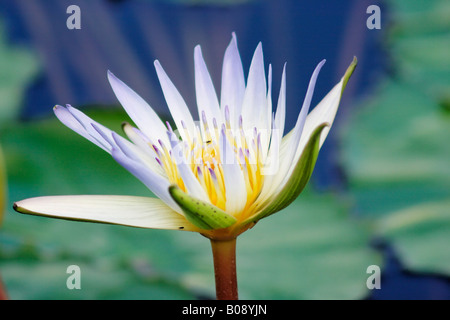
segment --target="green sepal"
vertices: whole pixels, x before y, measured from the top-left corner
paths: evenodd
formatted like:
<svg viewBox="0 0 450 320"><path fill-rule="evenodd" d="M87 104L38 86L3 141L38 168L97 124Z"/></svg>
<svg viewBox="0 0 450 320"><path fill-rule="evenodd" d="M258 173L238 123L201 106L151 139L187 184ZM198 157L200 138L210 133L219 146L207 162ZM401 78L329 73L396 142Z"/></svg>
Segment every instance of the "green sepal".
<svg viewBox="0 0 450 320"><path fill-rule="evenodd" d="M266 207L259 213L248 219L243 223L255 222L283 209L293 202L303 190L307 184L312 174L318 155L320 147L320 136L324 128L330 125L327 123L323 123L316 128L313 132L296 164L291 176L286 184L276 197L269 199Z"/></svg>
<svg viewBox="0 0 450 320"><path fill-rule="evenodd" d="M220 229L228 227L232 225L236 222L236 218L217 207L211 204L192 197L181 190L178 186L173 185L169 187L169 193L175 201L181 208L185 214L186 218L193 224L198 227L205 230Z"/></svg>
<svg viewBox="0 0 450 320"><path fill-rule="evenodd" d="M342 86L341 95L342 97L343 92L345 89L349 79L353 73L356 67L358 61L357 60L356 56L355 56L346 71L342 79L343 82Z"/></svg>

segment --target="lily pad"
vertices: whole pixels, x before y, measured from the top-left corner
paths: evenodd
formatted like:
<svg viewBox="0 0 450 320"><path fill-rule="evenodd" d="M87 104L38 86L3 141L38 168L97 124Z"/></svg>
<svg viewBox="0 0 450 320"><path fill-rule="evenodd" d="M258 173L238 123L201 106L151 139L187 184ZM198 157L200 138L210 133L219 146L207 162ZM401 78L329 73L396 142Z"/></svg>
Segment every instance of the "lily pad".
<svg viewBox="0 0 450 320"><path fill-rule="evenodd" d="M448 19L443 18L450 8L448 1L436 0L427 2L415 1L390 0L394 24L389 33L389 42L393 63L392 76L388 76L370 98L357 107L342 132L342 164L347 174L349 186L348 195L353 198L358 215L374 222L376 236L382 236L395 248L405 268L411 271L449 275L448 248L444 245L450 241L450 232L448 204L450 197L450 145L448 141L450 134L450 118L443 107L448 105L450 82L449 36Z"/></svg>
<svg viewBox="0 0 450 320"><path fill-rule="evenodd" d="M349 179L349 192L355 203L355 209L360 216L375 220L375 224L386 219L390 221L390 216L398 211L403 212L405 216L429 202L445 203L450 197L450 168L447 163L450 158L450 148L448 142L450 135L450 119L442 113L435 101L424 93L418 92L410 85L387 80L374 101L366 105L365 109L355 115L344 136L344 145L343 163ZM400 256L405 267L413 271L423 271L448 274L448 260L439 258L445 256L448 250L441 244L450 242L450 224L429 223L426 218L417 222L417 226L404 233L404 229L392 229L389 234L389 243L400 248ZM429 259L425 267L413 261L420 258L424 252ZM437 227L435 236L426 236L419 231L421 227L427 228L428 235L433 235L433 227ZM412 243L414 236L420 245L406 245ZM431 206L424 211L432 213L435 206ZM448 208L446 214L450 215Z"/></svg>
<svg viewBox="0 0 450 320"><path fill-rule="evenodd" d="M450 61L449 57L450 47L449 39L450 35L450 22L448 18L450 11L450 3L445 0L433 0L425 2L418 0L409 1L399 0L388 0L391 10L393 25L389 32L390 36L388 40L392 58L397 73L403 80L415 86L417 90L427 93L440 103L449 101L450 79Z"/></svg>
<svg viewBox="0 0 450 320"><path fill-rule="evenodd" d="M0 126L12 120L16 119L19 114L21 105L23 101L25 89L39 70L39 64L36 56L25 48L17 46L13 46L6 41L5 29L3 23L0 23Z"/></svg>
<svg viewBox="0 0 450 320"><path fill-rule="evenodd" d="M414 271L430 274L436 273L441 274L450 274L450 250L448 250L450 223L450 200L445 201L428 203L415 206L391 213L382 219L377 224L377 232L386 239L393 243L393 248L405 264ZM432 243L433 249L429 248Z"/></svg>

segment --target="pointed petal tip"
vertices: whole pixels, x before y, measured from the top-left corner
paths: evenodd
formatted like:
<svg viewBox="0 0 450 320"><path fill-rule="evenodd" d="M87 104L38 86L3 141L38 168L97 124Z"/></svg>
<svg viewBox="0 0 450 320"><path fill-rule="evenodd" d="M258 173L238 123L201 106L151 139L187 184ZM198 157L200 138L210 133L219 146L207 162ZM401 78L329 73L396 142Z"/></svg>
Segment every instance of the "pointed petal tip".
<svg viewBox="0 0 450 320"><path fill-rule="evenodd" d="M343 77L343 81L341 93L342 94L344 90L345 89L349 79L353 73L357 65L358 61L356 56L354 56L352 61L348 68L347 69Z"/></svg>
<svg viewBox="0 0 450 320"><path fill-rule="evenodd" d="M21 212L19 211L20 209L18 205L17 202L14 202L13 205L13 209L18 212Z"/></svg>
<svg viewBox="0 0 450 320"><path fill-rule="evenodd" d="M233 45L237 47L237 37L235 32L233 31L231 34L231 38L230 45Z"/></svg>
<svg viewBox="0 0 450 320"><path fill-rule="evenodd" d="M122 83L122 81L109 70L107 72L107 77L110 84L113 88L114 90L114 84L117 83Z"/></svg>
<svg viewBox="0 0 450 320"><path fill-rule="evenodd" d="M262 42L259 42L254 52L253 58L257 57L261 57L262 60L263 58L262 59L263 55L263 51Z"/></svg>
<svg viewBox="0 0 450 320"><path fill-rule="evenodd" d="M196 45L194 49L194 61L195 67L201 66L202 65L206 65L200 45Z"/></svg>
<svg viewBox="0 0 450 320"><path fill-rule="evenodd" d="M154 66L159 80L161 83L161 77L168 77L166 73L159 60L155 60L154 62Z"/></svg>
<svg viewBox="0 0 450 320"><path fill-rule="evenodd" d="M61 120L62 119L59 117L63 117L67 115L67 114L71 115L70 111L65 107L61 105L56 105L53 107L53 111L56 117Z"/></svg>
<svg viewBox="0 0 450 320"><path fill-rule="evenodd" d="M109 70L107 70L107 77L109 81L116 79L118 78Z"/></svg>
<svg viewBox="0 0 450 320"><path fill-rule="evenodd" d="M23 202L27 201L25 200L21 200L23 201L14 202L13 205L13 209L17 212L23 214L34 214L34 212L25 208Z"/></svg>
<svg viewBox="0 0 450 320"><path fill-rule="evenodd" d="M320 70L326 62L326 59L322 59L324 60L321 60L318 64L316 68L319 72Z"/></svg>
<svg viewBox="0 0 450 320"><path fill-rule="evenodd" d="M201 47L199 44L195 46L194 49L194 55L197 56L197 54L200 58L202 56L202 52Z"/></svg>

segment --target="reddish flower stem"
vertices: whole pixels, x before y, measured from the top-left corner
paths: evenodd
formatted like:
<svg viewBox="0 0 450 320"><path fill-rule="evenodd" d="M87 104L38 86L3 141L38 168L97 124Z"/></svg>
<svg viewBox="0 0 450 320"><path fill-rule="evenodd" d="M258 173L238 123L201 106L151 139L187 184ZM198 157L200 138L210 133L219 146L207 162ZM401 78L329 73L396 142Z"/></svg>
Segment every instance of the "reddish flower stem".
<svg viewBox="0 0 450 320"><path fill-rule="evenodd" d="M236 269L236 239L229 240L211 240L211 244L213 256L216 288L216 294L217 300L237 300L238 298L237 280Z"/></svg>

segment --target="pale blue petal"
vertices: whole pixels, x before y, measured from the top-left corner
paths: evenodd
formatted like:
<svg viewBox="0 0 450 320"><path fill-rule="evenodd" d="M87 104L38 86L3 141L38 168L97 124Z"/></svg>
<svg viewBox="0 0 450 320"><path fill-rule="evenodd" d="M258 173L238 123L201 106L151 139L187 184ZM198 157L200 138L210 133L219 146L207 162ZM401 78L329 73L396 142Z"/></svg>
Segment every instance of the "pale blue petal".
<svg viewBox="0 0 450 320"><path fill-rule="evenodd" d="M146 102L135 92L108 70L108 79L113 90L117 98L135 124L139 127L141 131L151 139L155 141L159 139L163 139L163 141L167 142L167 138L165 135L166 128L156 113L147 102Z"/></svg>
<svg viewBox="0 0 450 320"><path fill-rule="evenodd" d="M72 107L72 113L69 109L59 105L56 105L53 109L56 116L63 124L104 150L109 153L111 152L111 146L90 126L94 121L91 119L86 116L82 118L80 116L81 112L79 112L78 117L75 117L73 110L77 110ZM90 119L88 122L86 118Z"/></svg>
<svg viewBox="0 0 450 320"><path fill-rule="evenodd" d="M155 60L154 64L161 87L168 107L177 127L180 134L185 141L188 140L187 135L188 133L192 139L195 133L195 124L189 109L181 95L176 88L162 67L159 61ZM185 130L183 127L183 122L185 125ZM184 130L189 132L186 134Z"/></svg>

